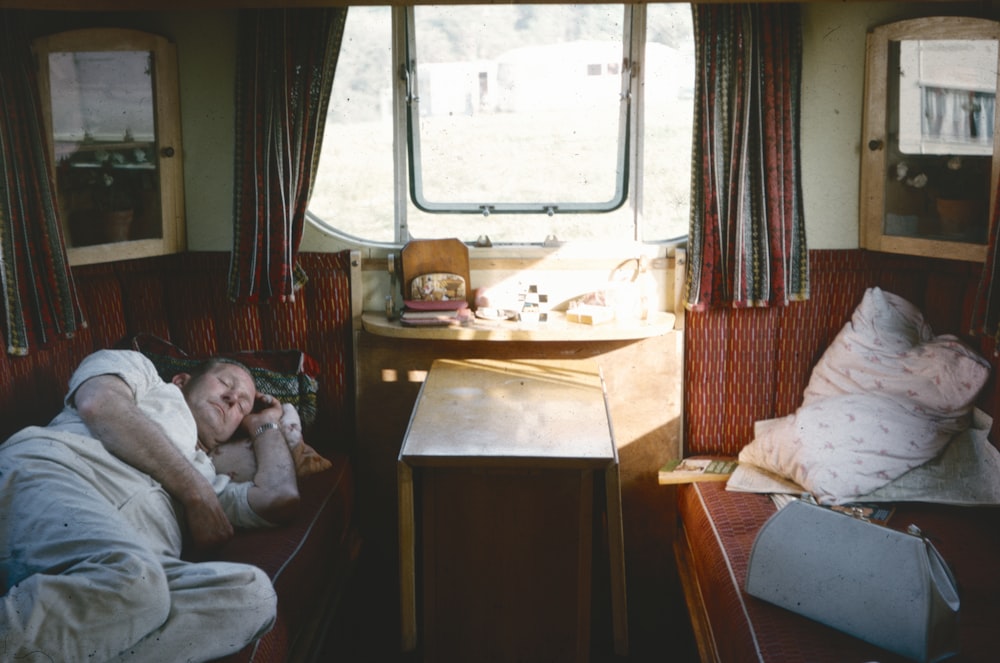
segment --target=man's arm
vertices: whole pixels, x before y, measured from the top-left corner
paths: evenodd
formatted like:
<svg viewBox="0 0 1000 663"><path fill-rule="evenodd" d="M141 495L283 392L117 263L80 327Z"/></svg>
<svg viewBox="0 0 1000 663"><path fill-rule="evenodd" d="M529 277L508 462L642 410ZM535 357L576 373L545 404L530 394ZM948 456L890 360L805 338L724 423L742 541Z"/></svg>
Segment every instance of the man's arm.
<svg viewBox="0 0 1000 663"><path fill-rule="evenodd" d="M184 506L188 524L195 546L201 549L210 548L225 542L233 536L233 528L226 516L211 485L168 439L160 426L139 410L128 385L116 375L101 375L86 379L73 394L74 405L91 432L112 454L158 481L168 493Z"/></svg>
<svg viewBox="0 0 1000 663"><path fill-rule="evenodd" d="M287 441L279 423L283 412L280 401L270 396L258 395L255 411L244 418L243 425L250 433L257 466L252 485L247 494L249 504L256 514L272 523L278 524L286 522L294 516L298 509L299 497L295 467Z"/></svg>

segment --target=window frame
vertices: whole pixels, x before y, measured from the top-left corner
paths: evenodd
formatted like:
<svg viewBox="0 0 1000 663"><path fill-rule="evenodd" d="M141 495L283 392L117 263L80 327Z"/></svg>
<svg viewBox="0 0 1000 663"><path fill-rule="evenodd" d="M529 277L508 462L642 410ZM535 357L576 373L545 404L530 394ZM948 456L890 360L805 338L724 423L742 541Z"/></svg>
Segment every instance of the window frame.
<svg viewBox="0 0 1000 663"><path fill-rule="evenodd" d="M635 5L623 4L621 69L617 74L620 78L615 189L611 198L606 201L583 202L567 201L553 201L510 202L495 200L485 200L474 202L445 201L439 202L428 200L424 194L420 134L420 99L415 18L416 6L410 5L405 8L404 39L405 50L400 68L402 90L396 92L405 98L409 199L418 210L434 214L477 214L488 215L493 213L514 214L600 214L615 211L627 202L630 193L629 186L631 161L629 154L631 140L633 67L635 63L632 54L632 17Z"/></svg>
<svg viewBox="0 0 1000 663"><path fill-rule="evenodd" d="M406 24L409 5L391 5L390 9L391 43L394 81L391 105L392 110L393 210L393 239L389 241L361 237L339 229L307 209L306 214L307 220L323 233L349 242L371 247L397 248L414 239L409 230L408 216L410 175L408 158L406 84L405 78ZM622 3L626 11L625 25L632 36L627 42L629 50L627 55L630 74L630 102L628 106L628 131L626 137L628 144L625 154L629 175L625 184L626 195L622 207L626 207L632 231L630 236L622 236L621 241L657 245L672 245L685 242L686 236L643 239L643 169L645 88L644 84L647 16L647 4ZM504 245L527 247L549 246L551 238L546 237L530 242L518 242ZM478 244L477 240L463 239L469 246Z"/></svg>

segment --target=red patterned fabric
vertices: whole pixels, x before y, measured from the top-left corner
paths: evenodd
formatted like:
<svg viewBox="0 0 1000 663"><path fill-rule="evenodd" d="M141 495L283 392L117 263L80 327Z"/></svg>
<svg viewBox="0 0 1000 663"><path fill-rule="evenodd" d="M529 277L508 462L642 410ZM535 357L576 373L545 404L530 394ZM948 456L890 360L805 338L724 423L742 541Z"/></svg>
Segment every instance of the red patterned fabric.
<svg viewBox="0 0 1000 663"><path fill-rule="evenodd" d="M315 9L241 10L237 63L234 243L229 278L229 297L244 301L293 300L303 270L296 262L306 212L321 147L327 108L348 7Z"/></svg>
<svg viewBox="0 0 1000 663"><path fill-rule="evenodd" d="M720 306L751 307L783 304L809 298L809 267L800 187L799 128L799 101L801 94L801 31L799 6L791 4L702 4L693 6L698 79L696 85L691 224L688 241L687 306L695 311Z"/></svg>
<svg viewBox="0 0 1000 663"><path fill-rule="evenodd" d="M754 421L792 414L800 405L802 393L816 362L851 315L867 288L875 285L908 299L922 310L935 332L961 335L987 357L992 353L990 340L967 338L980 267L969 263L875 253L858 250L810 251L812 298L790 307L758 309L717 309L687 314L685 322L685 453L734 456L752 439ZM980 405L989 412L999 411L995 376L988 386ZM1000 421L997 416L993 439L997 441Z"/></svg>
<svg viewBox="0 0 1000 663"><path fill-rule="evenodd" d="M0 266L3 282L3 328L8 354L24 355L59 338L75 334L82 322L65 250L55 197L55 188L50 169L50 153L46 144L35 62L30 50L22 11L0 11Z"/></svg>
<svg viewBox="0 0 1000 663"><path fill-rule="evenodd" d="M754 661L781 663L804 660L813 663L891 663L906 660L860 640L753 597L743 591L752 544L760 527L775 510L768 496L727 492L722 482L681 485L678 490L678 512L684 524L693 573L698 580L720 660L735 663ZM995 661L997 646L996 625L1000 620L1000 578L995 561L1000 558L1000 511L993 509L913 504L898 506L889 524L900 531L913 522L930 537L956 576L960 589L960 661Z"/></svg>

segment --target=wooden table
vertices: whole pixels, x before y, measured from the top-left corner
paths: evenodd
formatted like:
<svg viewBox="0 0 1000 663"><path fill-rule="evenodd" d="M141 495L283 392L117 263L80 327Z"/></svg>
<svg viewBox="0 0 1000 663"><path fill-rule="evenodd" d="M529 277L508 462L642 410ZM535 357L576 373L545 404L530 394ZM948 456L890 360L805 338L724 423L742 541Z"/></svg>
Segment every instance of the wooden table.
<svg viewBox="0 0 1000 663"><path fill-rule="evenodd" d="M417 647L417 587L419 538L424 660L575 660L587 660L590 651L592 578L594 541L594 522L606 511L610 591L611 628L616 654L625 655L628 648L621 504L617 454L602 379L597 364L589 360L478 360L435 360L422 387L398 458L402 649Z"/></svg>

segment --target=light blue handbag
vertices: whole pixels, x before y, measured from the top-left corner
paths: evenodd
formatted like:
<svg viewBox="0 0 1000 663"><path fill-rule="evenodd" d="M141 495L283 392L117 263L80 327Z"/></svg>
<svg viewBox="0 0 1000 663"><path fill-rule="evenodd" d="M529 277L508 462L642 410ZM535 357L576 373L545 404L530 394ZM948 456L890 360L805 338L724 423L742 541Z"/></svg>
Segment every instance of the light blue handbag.
<svg viewBox="0 0 1000 663"><path fill-rule="evenodd" d="M752 549L745 588L749 594L805 616L912 659L929 662L942 660L958 652L958 616L960 603L954 575L933 545L912 526L910 532L901 532L797 499L778 511L760 529Z"/></svg>

